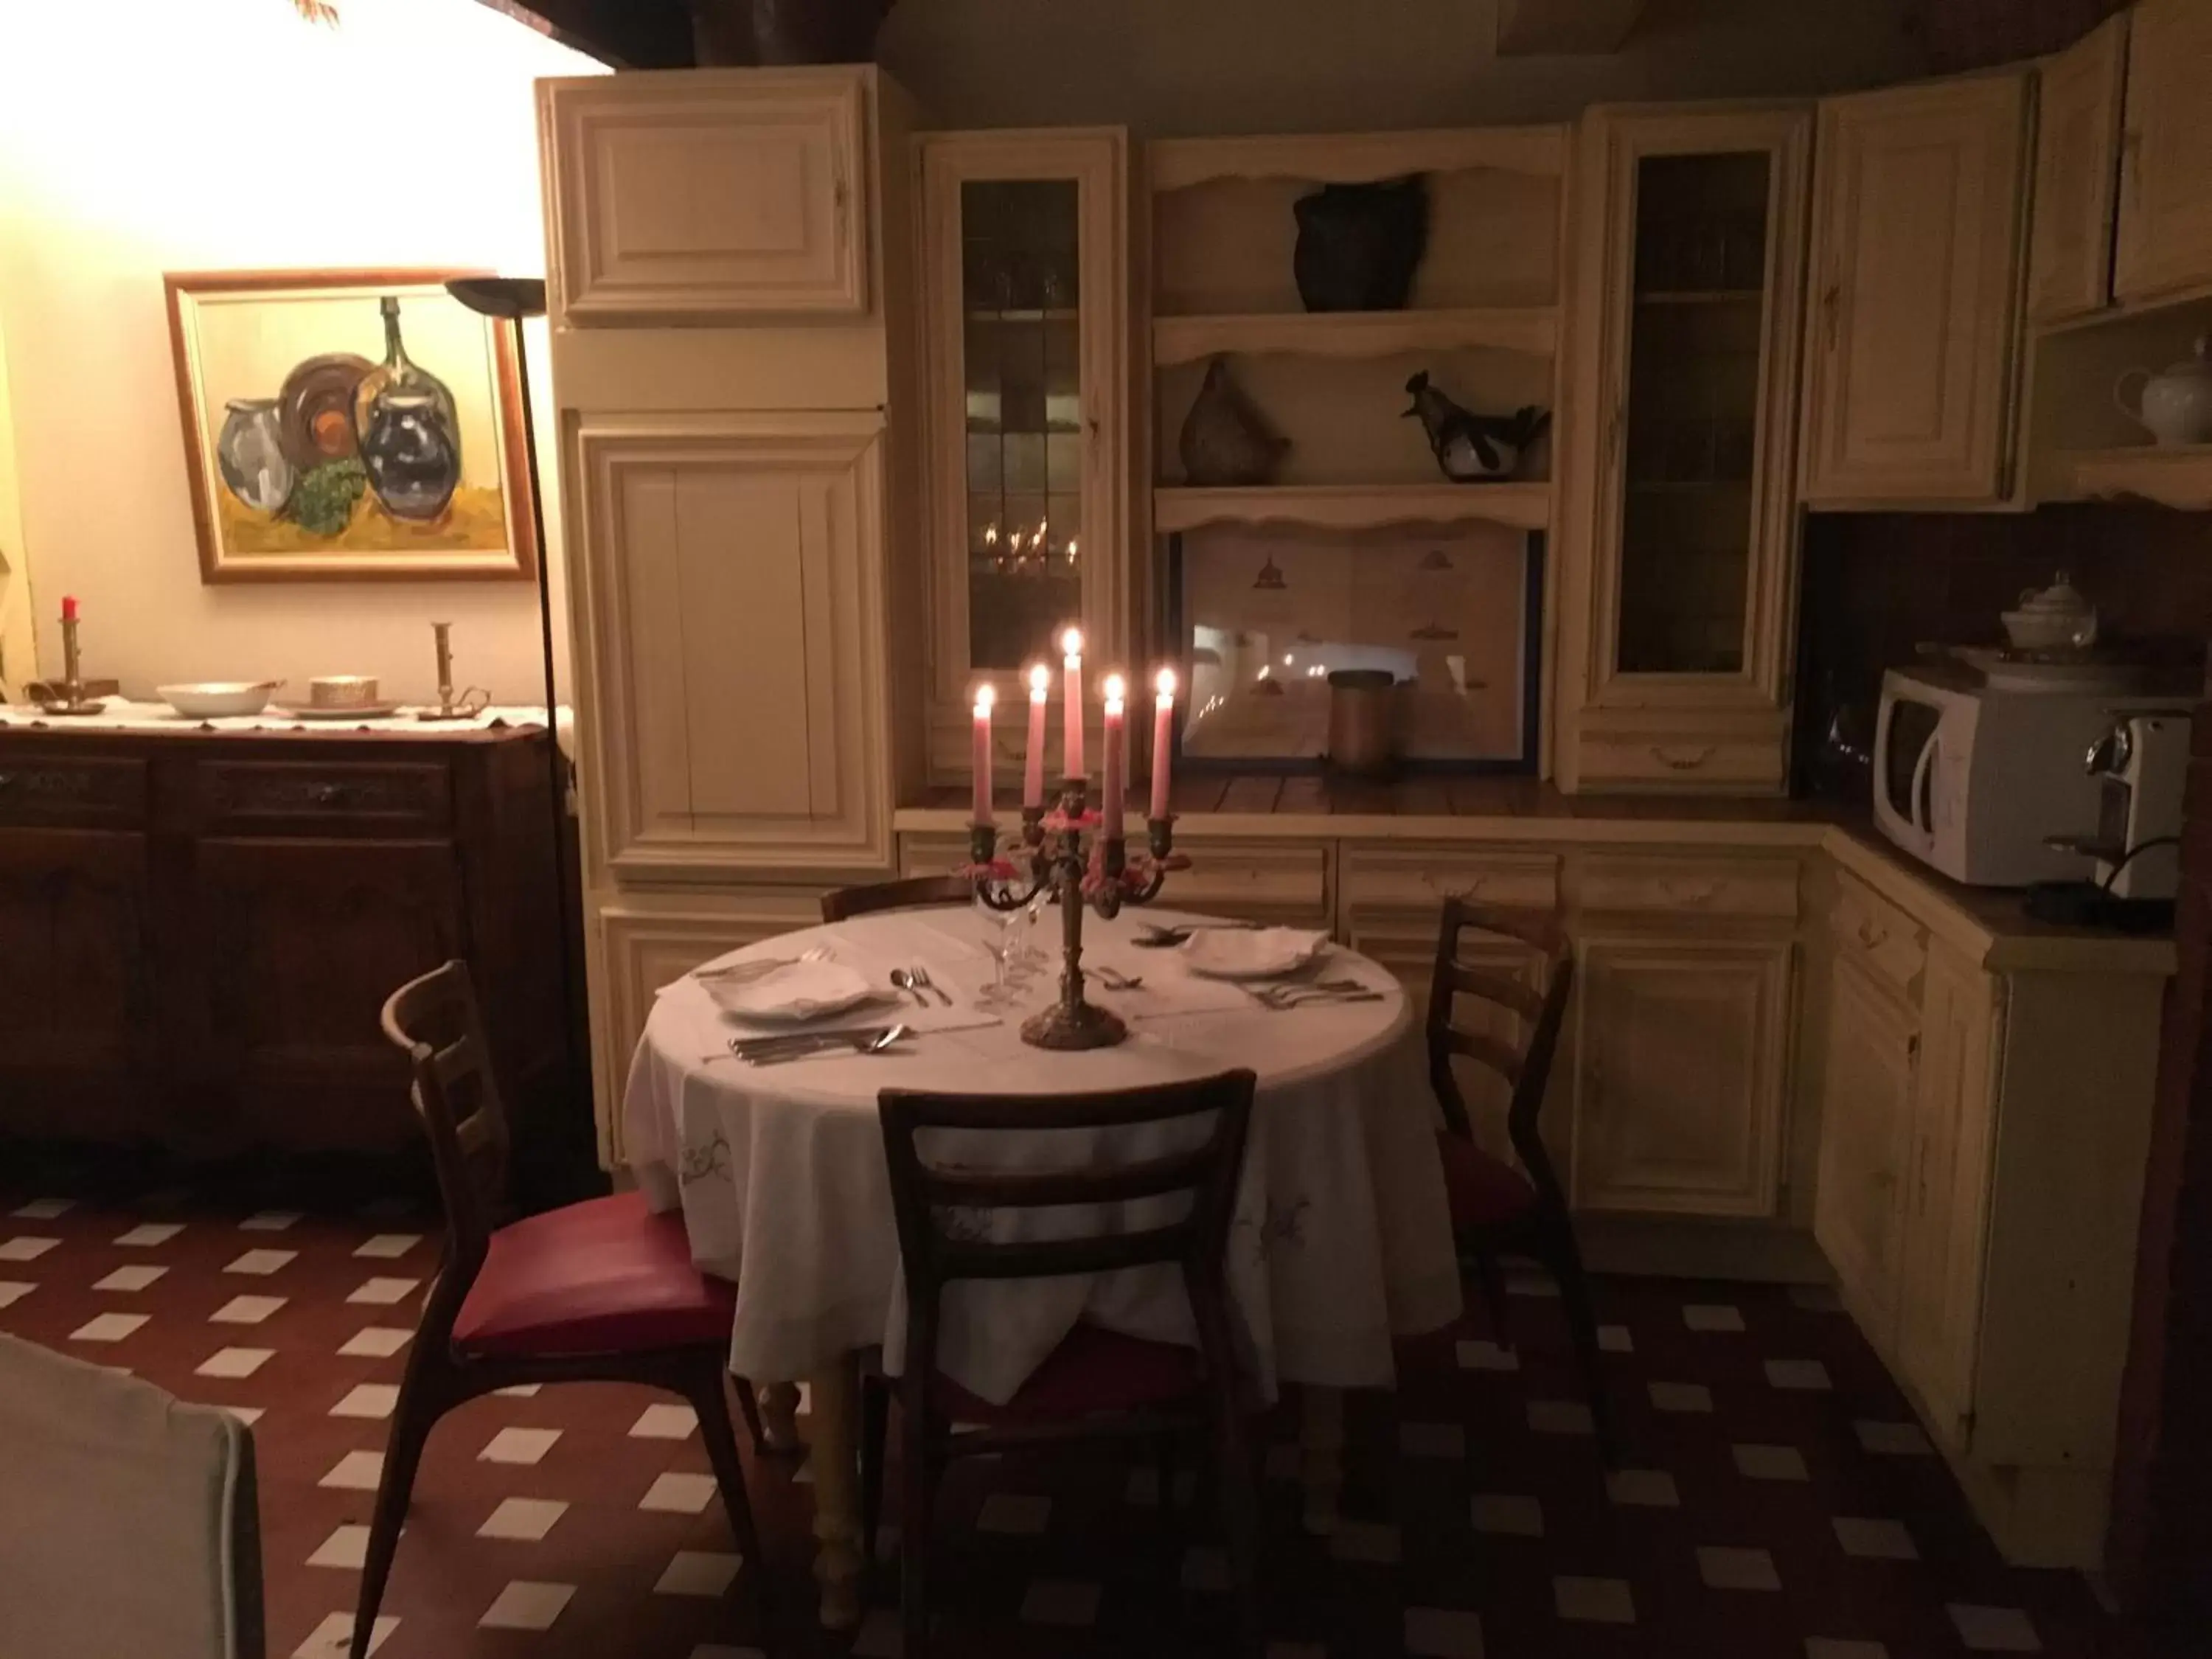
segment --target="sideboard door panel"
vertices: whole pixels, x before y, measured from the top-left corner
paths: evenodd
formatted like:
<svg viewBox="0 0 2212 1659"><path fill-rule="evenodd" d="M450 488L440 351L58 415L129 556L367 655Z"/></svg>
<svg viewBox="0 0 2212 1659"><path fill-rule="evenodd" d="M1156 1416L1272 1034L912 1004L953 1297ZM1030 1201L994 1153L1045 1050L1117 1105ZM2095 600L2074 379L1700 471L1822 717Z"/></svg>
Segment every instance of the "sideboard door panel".
<svg viewBox="0 0 2212 1659"><path fill-rule="evenodd" d="M138 835L88 830L17 830L0 837L0 943L5 945L9 988L0 997L0 1095L11 1132L60 1138L137 1139L151 1134L161 1113L148 1061L154 1042L153 974L147 842Z"/></svg>
<svg viewBox="0 0 2212 1659"><path fill-rule="evenodd" d="M461 952L465 945L460 865L448 842L337 842L305 841L207 841L198 848L198 937L205 951L209 1032L232 1100L249 1137L307 1149L407 1147L419 1136L408 1101L404 1059L380 1036L380 1005L399 985Z"/></svg>

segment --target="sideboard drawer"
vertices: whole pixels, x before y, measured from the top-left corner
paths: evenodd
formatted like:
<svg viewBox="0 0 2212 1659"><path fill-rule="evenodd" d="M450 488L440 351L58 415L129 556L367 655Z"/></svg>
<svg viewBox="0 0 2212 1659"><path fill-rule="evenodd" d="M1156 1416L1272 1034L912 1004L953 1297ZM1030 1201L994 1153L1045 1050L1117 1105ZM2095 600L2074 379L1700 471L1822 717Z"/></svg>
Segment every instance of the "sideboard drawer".
<svg viewBox="0 0 2212 1659"><path fill-rule="evenodd" d="M1448 896L1508 909L1551 911L1558 908L1561 859L1557 853L1466 846L1363 845L1346 843L1341 852L1341 879L1347 911L1355 916L1406 914L1420 917L1424 927L1433 930L1436 915Z"/></svg>
<svg viewBox="0 0 2212 1659"><path fill-rule="evenodd" d="M46 758L0 753L0 825L43 827L137 828L144 822L148 793L143 762L135 758L76 757Z"/></svg>
<svg viewBox="0 0 2212 1659"><path fill-rule="evenodd" d="M1800 869L1796 859L1784 856L1765 857L1738 853L1722 857L1676 854L1592 854L1584 860L1580 873L1578 900L1583 911L1618 914L1649 913L1738 921L1794 921L1798 915Z"/></svg>
<svg viewBox="0 0 2212 1659"><path fill-rule="evenodd" d="M1654 788L1689 793L1709 789L1743 792L1779 792L1785 780L1782 739L1773 734L1583 732L1579 744L1581 771L1586 787Z"/></svg>
<svg viewBox="0 0 2212 1659"><path fill-rule="evenodd" d="M273 761L228 761L204 763L198 770L203 827L210 830L283 833L306 823L322 832L343 829L410 834L445 829L452 819L451 780L446 765L422 763L364 763Z"/></svg>
<svg viewBox="0 0 2212 1659"><path fill-rule="evenodd" d="M1852 877L1839 872L1829 918L1836 952L1856 958L1876 980L1909 1003L1917 1003L1922 975L1927 961L1927 935L1905 913Z"/></svg>
<svg viewBox="0 0 2212 1659"><path fill-rule="evenodd" d="M1168 877L1157 902L1163 908L1200 914L1217 914L1245 920L1329 928L1334 920L1331 870L1332 845L1266 841L1224 842L1195 839L1176 848L1191 857L1191 866Z"/></svg>

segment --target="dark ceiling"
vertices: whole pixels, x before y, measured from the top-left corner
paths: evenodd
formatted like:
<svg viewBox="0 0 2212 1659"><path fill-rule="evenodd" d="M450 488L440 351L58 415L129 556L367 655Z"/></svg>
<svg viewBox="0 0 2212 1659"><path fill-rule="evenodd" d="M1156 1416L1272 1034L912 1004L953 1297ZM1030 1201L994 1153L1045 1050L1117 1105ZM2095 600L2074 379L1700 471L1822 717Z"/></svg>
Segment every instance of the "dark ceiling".
<svg viewBox="0 0 2212 1659"><path fill-rule="evenodd" d="M638 68L687 67L693 63L693 42L689 12L683 0L483 0L496 9L538 19L563 41L618 67Z"/></svg>

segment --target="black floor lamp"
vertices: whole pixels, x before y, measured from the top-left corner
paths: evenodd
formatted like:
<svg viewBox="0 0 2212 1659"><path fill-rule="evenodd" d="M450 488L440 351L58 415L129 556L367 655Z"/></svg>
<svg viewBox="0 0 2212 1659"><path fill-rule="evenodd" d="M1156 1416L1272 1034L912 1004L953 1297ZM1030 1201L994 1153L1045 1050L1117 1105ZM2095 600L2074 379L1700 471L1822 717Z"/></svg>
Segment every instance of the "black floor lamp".
<svg viewBox="0 0 2212 1659"><path fill-rule="evenodd" d="M472 276L448 281L447 289L459 302L478 314L514 324L519 394L522 409L531 504L535 534L544 702L548 726L556 878L560 907L560 973L562 1003L562 1038L567 1085L563 1096L572 1102L589 1102L587 1068L576 1047L577 975L568 921L572 875L568 854L567 769L559 738L550 566L526 346L520 326L525 319L546 314L546 283L537 278ZM557 1189L526 1194L534 1203L549 1204L573 1197L581 1170L588 1170L592 1182L599 1182L595 1158L580 1155L576 1171L562 1158L545 1185ZM527 1150L518 1148L525 1170L537 1164Z"/></svg>

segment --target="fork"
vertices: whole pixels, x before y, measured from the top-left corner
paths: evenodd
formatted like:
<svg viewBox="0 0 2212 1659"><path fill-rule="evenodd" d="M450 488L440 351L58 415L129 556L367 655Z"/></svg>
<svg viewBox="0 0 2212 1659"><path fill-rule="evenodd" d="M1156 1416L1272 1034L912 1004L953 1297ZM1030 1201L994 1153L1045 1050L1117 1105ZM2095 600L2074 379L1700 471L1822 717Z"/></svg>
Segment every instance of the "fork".
<svg viewBox="0 0 2212 1659"><path fill-rule="evenodd" d="M945 1007L951 1008L954 1001L948 994L936 985L925 967L918 963L908 969L908 976L912 985L936 996Z"/></svg>
<svg viewBox="0 0 2212 1659"><path fill-rule="evenodd" d="M1253 993L1262 1004L1275 1011L1287 1011L1313 1004L1359 1003L1385 1000L1384 993L1352 982L1326 986L1284 985L1264 987Z"/></svg>

